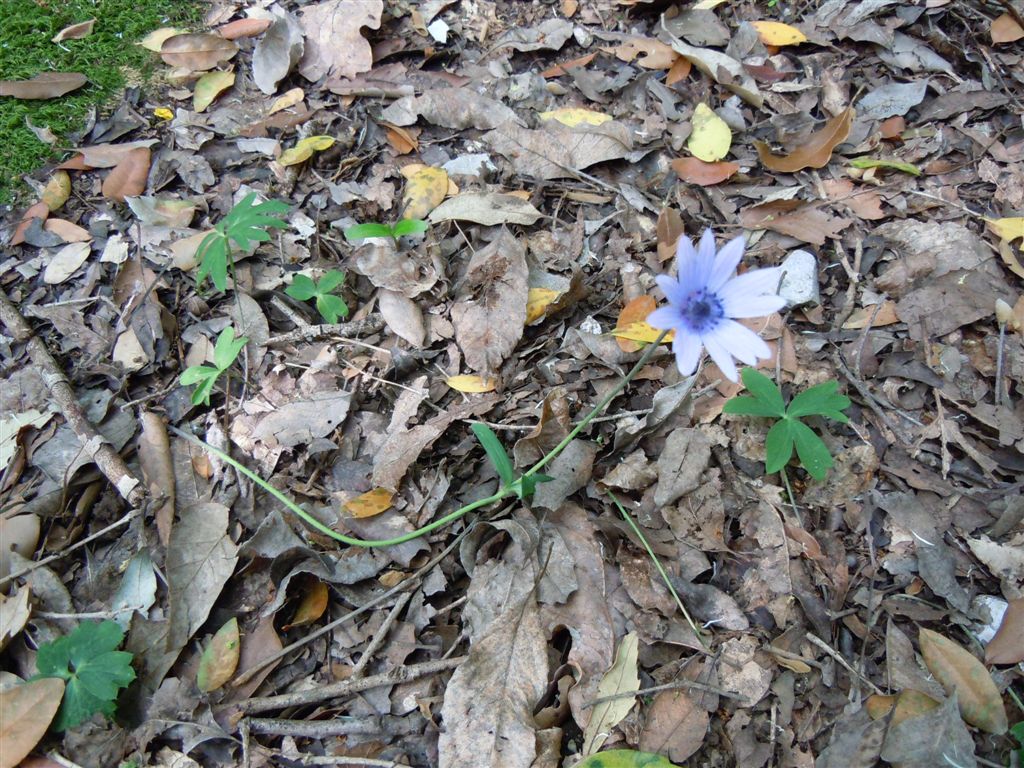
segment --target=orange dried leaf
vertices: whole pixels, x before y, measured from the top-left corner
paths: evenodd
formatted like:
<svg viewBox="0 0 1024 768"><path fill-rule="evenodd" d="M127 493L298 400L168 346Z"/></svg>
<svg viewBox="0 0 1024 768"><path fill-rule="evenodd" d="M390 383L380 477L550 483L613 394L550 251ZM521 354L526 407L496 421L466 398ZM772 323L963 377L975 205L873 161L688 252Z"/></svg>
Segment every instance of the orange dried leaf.
<svg viewBox="0 0 1024 768"><path fill-rule="evenodd" d="M103 196L118 202L124 202L126 197L140 195L145 191L151 160L151 151L147 148L137 148L130 151L124 159L114 167L104 180L101 188Z"/></svg>
<svg viewBox="0 0 1024 768"><path fill-rule="evenodd" d="M18 245L24 242L26 232L33 220L38 219L44 222L50 214L50 207L44 202L37 202L28 208L23 215L12 236L9 245L13 246Z"/></svg>
<svg viewBox="0 0 1024 768"><path fill-rule="evenodd" d="M221 26L216 29L216 33L225 39L230 40L249 37L254 37L265 32L272 22L272 19L266 18L247 18L231 21Z"/></svg>
<svg viewBox="0 0 1024 768"><path fill-rule="evenodd" d="M304 593L291 623L283 628L287 630L297 626L305 626L318 620L326 610L329 598L329 591L327 585L321 581L315 579Z"/></svg>
<svg viewBox="0 0 1024 768"><path fill-rule="evenodd" d="M876 312L876 306L863 307L854 311L843 326L844 329L862 329L866 327L871 319L871 327L877 327L886 326L900 322L895 310L896 304L890 300L885 300Z"/></svg>
<svg viewBox="0 0 1024 768"><path fill-rule="evenodd" d="M787 156L774 155L766 143L758 141L754 142L762 163L770 170L786 173L792 173L807 168L821 168L827 165L836 146L845 141L849 134L855 112L849 107L842 112L829 120L821 130L811 135L803 145Z"/></svg>
<svg viewBox="0 0 1024 768"><path fill-rule="evenodd" d="M644 295L636 298L627 303L622 309L617 320L616 330L628 327L635 323L644 323L648 315L656 309L657 301L651 296ZM617 337L616 341L619 347L625 352L634 352L640 349L644 345L623 337Z"/></svg>
<svg viewBox="0 0 1024 768"><path fill-rule="evenodd" d="M891 725L895 726L905 720L922 715L938 707L940 703L924 693L911 689L907 689L900 692L896 702Z"/></svg>
<svg viewBox="0 0 1024 768"><path fill-rule="evenodd" d="M636 58L636 64L646 69L659 70L666 70L672 67L679 55L670 46L655 39L637 36L629 38L619 45L602 50L615 56L623 62L633 62Z"/></svg>
<svg viewBox="0 0 1024 768"><path fill-rule="evenodd" d="M919 635L921 651L927 668L949 694L956 692L961 714L966 722L990 733L997 734L1005 733L1008 728L1007 714L998 690L991 676L979 660L957 643L933 631L922 628Z"/></svg>
<svg viewBox="0 0 1024 768"><path fill-rule="evenodd" d="M457 391L465 393L482 393L496 390L496 380L468 374L448 377L445 381L449 386Z"/></svg>
<svg viewBox="0 0 1024 768"><path fill-rule="evenodd" d="M666 85L670 87L676 83L681 81L688 77L692 68L692 62L684 57L678 56L669 70L666 75Z"/></svg>
<svg viewBox="0 0 1024 768"><path fill-rule="evenodd" d="M382 488L376 488L344 503L344 507L354 518L366 518L375 516L382 513L391 507L394 494L389 490Z"/></svg>
<svg viewBox="0 0 1024 768"><path fill-rule="evenodd" d="M990 31L993 44L1000 44L1014 42L1024 38L1024 31L1009 13L1005 13L993 20Z"/></svg>
<svg viewBox="0 0 1024 768"><path fill-rule="evenodd" d="M739 171L738 163L724 161L716 162L705 162L695 157L674 159L671 164L673 168L682 181L701 186L710 186L726 180Z"/></svg>
<svg viewBox="0 0 1024 768"><path fill-rule="evenodd" d="M528 293L526 325L530 325L544 317L547 311L548 307L562 295L559 291L545 288L530 288Z"/></svg>
<svg viewBox="0 0 1024 768"><path fill-rule="evenodd" d="M0 692L0 744L4 745L0 753L0 761L6 766L15 766L31 751L45 734L61 703L65 686L64 681L58 678L48 677L10 687Z"/></svg>

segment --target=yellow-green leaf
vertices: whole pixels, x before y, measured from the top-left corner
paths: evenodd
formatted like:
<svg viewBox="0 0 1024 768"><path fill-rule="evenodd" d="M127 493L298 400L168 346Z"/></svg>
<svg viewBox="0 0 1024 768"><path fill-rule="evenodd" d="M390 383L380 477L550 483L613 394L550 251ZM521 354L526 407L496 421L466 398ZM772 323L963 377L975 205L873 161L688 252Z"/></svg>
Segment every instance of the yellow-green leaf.
<svg viewBox="0 0 1024 768"><path fill-rule="evenodd" d="M1002 239L1010 242L1020 238L1024 238L1024 217L1010 217L1012 218L989 219L985 219L991 229Z"/></svg>
<svg viewBox="0 0 1024 768"><path fill-rule="evenodd" d="M546 288L530 288L528 292L527 305L527 315L525 324L528 325L542 318L546 313L548 307L557 299L562 295L559 291Z"/></svg>
<svg viewBox="0 0 1024 768"><path fill-rule="evenodd" d="M215 98L234 84L236 74L232 71L211 71L200 77L195 86L193 97L193 109L197 112L202 112L212 103Z"/></svg>
<svg viewBox="0 0 1024 768"><path fill-rule="evenodd" d="M1005 733L1008 728L1008 718L999 692L991 676L982 663L968 651L953 641L933 631L922 628L919 635L921 651L927 668L940 683L948 694L956 692L961 715L966 722L990 733L997 734Z"/></svg>
<svg viewBox="0 0 1024 768"><path fill-rule="evenodd" d="M543 120L554 120L570 127L575 127L579 125L589 125L596 126L612 120L611 116L592 110L581 108L560 108L539 113L538 116Z"/></svg>
<svg viewBox="0 0 1024 768"><path fill-rule="evenodd" d="M188 30L167 27L155 30L144 37L138 44L148 50L159 53L164 42L171 37L181 34L185 34Z"/></svg>
<svg viewBox="0 0 1024 768"><path fill-rule="evenodd" d="M279 165L288 166L299 164L309 159L314 153L328 149L336 142L332 136L318 135L308 137L298 141L295 146L283 152L277 160Z"/></svg>
<svg viewBox="0 0 1024 768"><path fill-rule="evenodd" d="M55 172L46 185L41 196L41 201L47 206L51 213L60 209L70 196L71 188L71 181L67 172L63 170L59 170Z"/></svg>
<svg viewBox="0 0 1024 768"><path fill-rule="evenodd" d="M476 375L457 375L446 378L446 383L452 388L460 392L467 393L480 393L494 391L496 388L496 381L492 379L486 379Z"/></svg>
<svg viewBox="0 0 1024 768"><path fill-rule="evenodd" d="M757 31L762 44L780 47L799 44L807 41L806 35L798 29L784 23L769 21L755 21L751 23Z"/></svg>
<svg viewBox="0 0 1024 768"><path fill-rule="evenodd" d="M923 174L915 165L905 162L879 159L863 158L859 158L851 161L851 166L860 169L868 169L877 167L897 170L915 176L919 176Z"/></svg>
<svg viewBox="0 0 1024 768"><path fill-rule="evenodd" d="M154 116L160 119L165 120L170 120L174 118L174 112L170 109L166 107L159 107L154 110Z"/></svg>
<svg viewBox="0 0 1024 768"><path fill-rule="evenodd" d="M575 768L679 768L663 756L654 754L625 749L609 750L590 756L578 764Z"/></svg>
<svg viewBox="0 0 1024 768"><path fill-rule="evenodd" d="M618 338L641 342L647 344L653 343L661 333L661 331L651 326L645 322L634 322L622 327L617 327L612 330L612 334ZM665 337L662 343L668 343L673 340L674 336L673 332L669 332Z"/></svg>
<svg viewBox="0 0 1024 768"><path fill-rule="evenodd" d="M409 177L403 195L403 219L424 219L436 207L443 201L449 190L449 181L447 172L442 169L428 166L424 166Z"/></svg>
<svg viewBox="0 0 1024 768"><path fill-rule="evenodd" d="M206 693L217 689L231 679L237 667L240 653L240 641L237 619L233 617L221 627L213 637L201 656L197 676L197 685L200 691Z"/></svg>
<svg viewBox="0 0 1024 768"><path fill-rule="evenodd" d="M696 108L691 121L692 125L692 131L687 144L688 150L697 158L706 162L714 162L724 158L730 149L732 136L731 131L727 124L711 110L707 104L701 103Z"/></svg>
<svg viewBox="0 0 1024 768"><path fill-rule="evenodd" d="M640 682L637 669L638 659L638 639L636 633L628 633L622 639L613 664L598 684L597 699L613 696L618 697L594 705L591 716L584 733L583 755L589 755L597 752L610 735L610 731L623 720L635 704L635 696L623 695L639 690Z"/></svg>

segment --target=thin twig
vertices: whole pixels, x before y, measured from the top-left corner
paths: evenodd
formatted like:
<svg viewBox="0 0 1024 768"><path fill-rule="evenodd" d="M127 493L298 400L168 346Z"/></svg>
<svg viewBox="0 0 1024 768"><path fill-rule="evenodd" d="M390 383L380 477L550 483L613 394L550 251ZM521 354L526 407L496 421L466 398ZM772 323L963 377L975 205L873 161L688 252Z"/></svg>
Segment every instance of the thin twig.
<svg viewBox="0 0 1024 768"><path fill-rule="evenodd" d="M363 319L345 323L312 325L296 329L290 332L269 338L265 343L268 347L299 342L312 342L331 338L337 336L347 337L373 334L383 329L384 325L383 317L376 312Z"/></svg>
<svg viewBox="0 0 1024 768"><path fill-rule="evenodd" d="M362 677L369 662L386 638L391 628L412 596L411 590L401 594L394 604L385 620L363 652L361 658L352 671L349 679Z"/></svg>
<svg viewBox="0 0 1024 768"><path fill-rule="evenodd" d="M717 687L691 680L678 680L673 682L601 697L583 705L584 710L602 703L624 698L647 695L669 690L677 690L681 688L688 688L715 694L725 698L740 701L746 701L747 697Z"/></svg>
<svg viewBox="0 0 1024 768"><path fill-rule="evenodd" d="M423 722L407 717L388 716L384 717L354 717L336 716L328 720L305 720L274 718L246 718L245 722L252 733L311 738L324 738L351 735L381 735L386 734L392 737L404 733L420 732Z"/></svg>
<svg viewBox="0 0 1024 768"><path fill-rule="evenodd" d="M865 683L871 688L873 692L879 695L884 695L884 692L861 673L853 668L838 652L833 649L826 643L811 632L806 632L805 636L810 642L818 647L834 659L852 675Z"/></svg>

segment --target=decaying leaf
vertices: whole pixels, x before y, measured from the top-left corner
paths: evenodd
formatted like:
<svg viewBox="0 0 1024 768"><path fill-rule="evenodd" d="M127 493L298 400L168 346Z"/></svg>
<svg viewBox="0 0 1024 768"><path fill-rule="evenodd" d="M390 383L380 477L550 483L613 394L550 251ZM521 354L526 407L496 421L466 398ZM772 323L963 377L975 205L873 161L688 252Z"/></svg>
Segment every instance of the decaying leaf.
<svg viewBox="0 0 1024 768"><path fill-rule="evenodd" d="M887 732L881 753L882 759L892 764L913 768L928 768L942 764L962 766L975 766L974 741L957 710L957 697L955 692L946 702L922 714L895 722Z"/></svg>
<svg viewBox="0 0 1024 768"><path fill-rule="evenodd" d="M664 70L670 69L679 57L672 47L652 38L632 36L615 47L601 49L614 55L622 61L629 62L636 61L637 65L647 69Z"/></svg>
<svg viewBox="0 0 1024 768"><path fill-rule="evenodd" d="M999 692L989 673L978 659L958 644L935 632L921 627L919 637L922 655L929 670L940 681L948 695L956 694L961 714L965 721L992 734L1004 734L1008 727L1007 715Z"/></svg>
<svg viewBox="0 0 1024 768"><path fill-rule="evenodd" d="M164 40L160 48L161 58L169 65L189 71L203 71L212 69L221 63L234 57L239 47L233 42L212 33L187 33L169 37Z"/></svg>
<svg viewBox="0 0 1024 768"><path fill-rule="evenodd" d="M697 159L710 163L720 160L728 154L731 145L732 135L729 126L704 103L699 103L696 108L692 118L692 131L687 144L687 148Z"/></svg>
<svg viewBox="0 0 1024 768"><path fill-rule="evenodd" d="M305 43L301 28L290 14L286 14L273 20L266 32L257 44L252 57L253 80L264 94L273 94L277 89L278 83L292 71L302 57L305 49Z"/></svg>
<svg viewBox="0 0 1024 768"><path fill-rule="evenodd" d="M622 158L632 150L632 141L630 133L623 124L613 121L594 126L582 124L572 129L556 121L547 121L542 130L529 130L508 122L488 134L483 138L493 149L511 160L517 172L525 176L543 179L571 177L574 171L583 169L600 162Z"/></svg>
<svg viewBox="0 0 1024 768"><path fill-rule="evenodd" d="M712 186L728 179L739 171L740 166L733 162L706 162L696 157L690 158L677 158L672 161L672 167L683 182L703 186Z"/></svg>
<svg viewBox="0 0 1024 768"><path fill-rule="evenodd" d="M147 147L133 149L113 168L103 181L102 192L105 197L118 202L125 202L125 197L141 195L145 192L151 161L151 152Z"/></svg>
<svg viewBox="0 0 1024 768"><path fill-rule="evenodd" d="M488 226L500 224L516 224L529 225L534 223L543 215L532 205L518 196L495 192L488 193L474 192L466 192L455 196L441 203L430 212L428 219L435 223L447 220L459 220L470 221Z"/></svg>
<svg viewBox="0 0 1024 768"><path fill-rule="evenodd" d="M546 111L538 113L538 117L542 120L555 120L568 127L575 127L581 125L600 125L613 119L610 115L592 110L581 108L562 108L554 110Z"/></svg>
<svg viewBox="0 0 1024 768"><path fill-rule="evenodd" d="M229 681L234 674L238 664L240 652L240 639L237 618L233 617L220 627L204 650L200 658L196 681L199 690L206 693L216 690Z"/></svg>
<svg viewBox="0 0 1024 768"><path fill-rule="evenodd" d="M3 745L3 753L0 757L0 763L11 768L19 764L32 750L45 734L60 706L65 687L64 680L54 677L46 677L34 681L16 684L0 691L0 741Z"/></svg>
<svg viewBox="0 0 1024 768"><path fill-rule="evenodd" d="M310 136L300 139L294 146L283 152L277 159L277 163L282 166L290 166L304 162L312 157L314 153L325 150L334 145L335 140L332 136L320 135L316 136Z"/></svg>
<svg viewBox="0 0 1024 768"><path fill-rule="evenodd" d="M234 71L215 71L204 74L196 83L193 96L193 109L197 112L202 112L222 93L235 84L235 75Z"/></svg>
<svg viewBox="0 0 1024 768"><path fill-rule="evenodd" d="M428 166L423 166L414 172L409 178L403 193L403 210L402 217L408 219L423 219L444 200L449 188L449 181L447 172L442 169Z"/></svg>
<svg viewBox="0 0 1024 768"><path fill-rule="evenodd" d="M480 393L494 391L497 384L496 380L484 378L476 375L467 375L450 376L444 381L452 388L460 392L467 393Z"/></svg>
<svg viewBox="0 0 1024 768"><path fill-rule="evenodd" d="M765 45L780 47L793 45L797 45L807 40L806 35L800 30L784 23L771 21L755 21L751 23L757 31L760 39Z"/></svg>
<svg viewBox="0 0 1024 768"><path fill-rule="evenodd" d="M78 89L85 85L88 81L85 75L78 73L52 72L43 72L28 80L0 80L0 97L7 96L25 100L42 100L56 98Z"/></svg>
<svg viewBox="0 0 1024 768"><path fill-rule="evenodd" d="M855 111L848 107L827 122L823 128L809 137L802 145L787 156L774 155L765 142L755 141L754 143L762 163L770 170L785 173L791 173L808 168L821 168L828 164L835 148L845 141L850 132Z"/></svg>
<svg viewBox="0 0 1024 768"><path fill-rule="evenodd" d="M741 63L725 53L709 48L702 48L690 45L677 38L672 37L672 48L700 70L748 103L757 108L763 106L763 98L754 80L746 71Z"/></svg>
<svg viewBox="0 0 1024 768"><path fill-rule="evenodd" d="M485 376L496 372L506 357L511 353L522 336L525 323L528 288L527 282L528 274L524 249L507 228L502 227L500 233L490 244L474 253L470 261L462 289L451 311L456 337L468 365Z"/></svg>
<svg viewBox="0 0 1024 768"><path fill-rule="evenodd" d="M299 12L299 23L305 36L305 50L299 64L299 73L308 80L316 81L327 75L338 77L352 77L371 68L372 64L372 54L370 46L361 33L362 27L379 28L383 8L383 0L327 0L323 2L303 6Z"/></svg>
<svg viewBox="0 0 1024 768"><path fill-rule="evenodd" d="M88 20L70 25L60 30L50 41L54 43L58 43L65 40L78 39L82 39L90 35L97 19L93 18Z"/></svg>
<svg viewBox="0 0 1024 768"><path fill-rule="evenodd" d="M493 129L509 121L521 125L521 121L513 111L498 101L463 88L429 91L418 96L403 96L380 113L383 120L398 126L410 126L420 117L432 124L454 129L476 128L480 130Z"/></svg>
<svg viewBox="0 0 1024 768"><path fill-rule="evenodd" d="M51 213L55 212L61 208L70 196L71 188L71 181L69 176L66 171L61 170L57 170L47 183L40 198L41 202L45 203Z"/></svg>
<svg viewBox="0 0 1024 768"><path fill-rule="evenodd" d="M623 720L635 704L635 698L625 695L640 688L640 681L637 668L638 639L635 633L628 633L622 639L613 665L602 679L597 689L599 698L614 696L618 698L595 705L593 714L585 729L582 754L586 756L598 751L614 727Z"/></svg>
<svg viewBox="0 0 1024 768"><path fill-rule="evenodd" d="M382 513L391 507L394 496L392 491L382 488L376 488L347 501L343 505L346 511L354 517L359 518L373 517Z"/></svg>
<svg viewBox="0 0 1024 768"><path fill-rule="evenodd" d="M1004 13L993 20L990 29L991 40L995 44L1011 43L1024 38L1024 29L1017 22L1015 18L1008 13Z"/></svg>
<svg viewBox="0 0 1024 768"><path fill-rule="evenodd" d="M996 635L992 638L986 649L986 663L999 665L1014 664L1024 661L1024 603L1024 597L1019 597L1008 601L1008 606Z"/></svg>

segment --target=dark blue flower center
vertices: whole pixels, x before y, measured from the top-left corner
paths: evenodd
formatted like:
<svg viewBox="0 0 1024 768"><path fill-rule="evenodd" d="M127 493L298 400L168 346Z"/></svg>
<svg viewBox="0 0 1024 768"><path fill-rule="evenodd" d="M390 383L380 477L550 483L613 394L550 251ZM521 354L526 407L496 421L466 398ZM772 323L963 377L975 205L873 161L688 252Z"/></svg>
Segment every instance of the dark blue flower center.
<svg viewBox="0 0 1024 768"><path fill-rule="evenodd" d="M722 302L716 294L706 289L700 289L690 293L685 299L680 309L683 319L693 332L702 333L712 330L724 317Z"/></svg>

